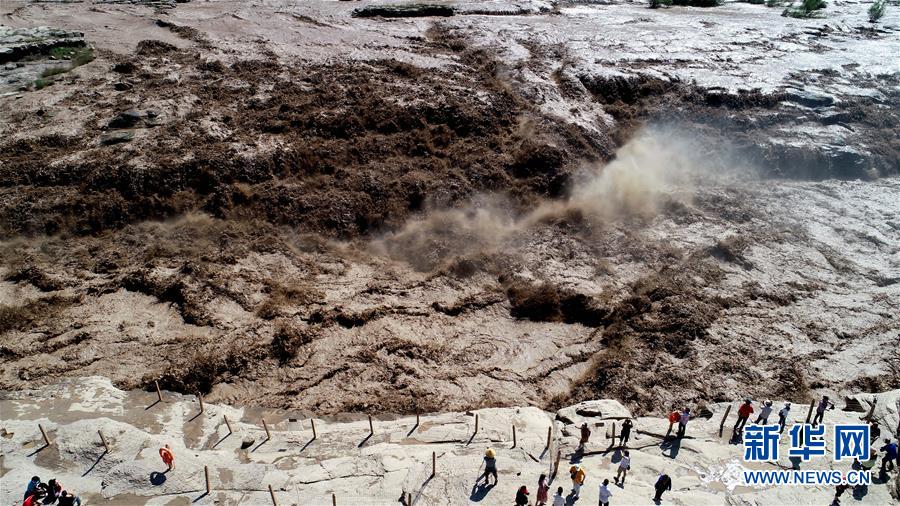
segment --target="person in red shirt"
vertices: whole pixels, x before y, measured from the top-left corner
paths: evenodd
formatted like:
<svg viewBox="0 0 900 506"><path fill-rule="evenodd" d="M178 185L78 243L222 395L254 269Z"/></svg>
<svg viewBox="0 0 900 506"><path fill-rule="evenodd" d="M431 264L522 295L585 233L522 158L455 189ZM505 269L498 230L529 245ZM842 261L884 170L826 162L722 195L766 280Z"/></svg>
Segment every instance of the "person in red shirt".
<svg viewBox="0 0 900 506"><path fill-rule="evenodd" d="M680 421L681 415L678 410L674 410L668 415L668 420L670 424L665 437L668 437L672 430L675 423L677 423Z"/></svg>
<svg viewBox="0 0 900 506"><path fill-rule="evenodd" d="M159 449L159 453L163 463L167 465L166 473L174 469L174 455L169 445L165 445L164 447Z"/></svg>
<svg viewBox="0 0 900 506"><path fill-rule="evenodd" d="M742 430L747 421L750 416L754 411L754 409L752 406L752 400L748 397L738 409L738 418L734 426L734 432L737 433Z"/></svg>

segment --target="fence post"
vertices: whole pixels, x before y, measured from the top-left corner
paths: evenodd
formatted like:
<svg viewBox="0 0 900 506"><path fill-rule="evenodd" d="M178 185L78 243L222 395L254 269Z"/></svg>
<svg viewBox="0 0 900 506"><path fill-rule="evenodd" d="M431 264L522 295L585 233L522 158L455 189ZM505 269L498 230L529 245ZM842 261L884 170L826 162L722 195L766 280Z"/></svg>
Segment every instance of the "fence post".
<svg viewBox="0 0 900 506"><path fill-rule="evenodd" d="M204 473L205 479L206 493L207 495L211 493L211 489L209 473L208 468L207 466L204 466Z"/></svg>
<svg viewBox="0 0 900 506"><path fill-rule="evenodd" d="M313 440L317 439L317 435L315 426L315 422L314 419L310 418L313 436Z"/></svg>
<svg viewBox="0 0 900 506"><path fill-rule="evenodd" d="M552 425L549 427L548 428L547 435L547 439L546 448L550 448L551 442L552 429Z"/></svg>
<svg viewBox="0 0 900 506"><path fill-rule="evenodd" d="M368 419L370 430L370 435L374 435L374 431L372 418L371 415L368 415Z"/></svg>
<svg viewBox="0 0 900 506"><path fill-rule="evenodd" d="M101 430L97 430L102 443L107 453L110 451L108 444Z"/></svg>
<svg viewBox="0 0 900 506"><path fill-rule="evenodd" d="M612 446L616 445L615 444L616 436L616 425L615 421L613 421L612 426L611 445Z"/></svg>
<svg viewBox="0 0 900 506"><path fill-rule="evenodd" d="M436 476L436 452L432 452L432 477Z"/></svg>
<svg viewBox="0 0 900 506"><path fill-rule="evenodd" d="M163 401L161 391L159 386L158 381L154 381L155 387L158 397L158 401L161 402Z"/></svg>
<svg viewBox="0 0 900 506"><path fill-rule="evenodd" d="M272 502L273 506L278 506L278 503L274 492L271 485L268 485L268 488Z"/></svg>
<svg viewBox="0 0 900 506"><path fill-rule="evenodd" d="M267 440L271 439L271 435L269 429L265 420L263 418L262 420L262 424L264 428L267 438L266 437Z"/></svg>
<svg viewBox="0 0 900 506"><path fill-rule="evenodd" d="M479 416L476 412L475 417L475 426L474 433L473 435L478 433L479 425Z"/></svg>
<svg viewBox="0 0 900 506"><path fill-rule="evenodd" d="M332 495L332 505L335 506L337 505L336 498L336 496L333 492Z"/></svg>
<svg viewBox="0 0 900 506"><path fill-rule="evenodd" d="M223 414L223 418L225 422L228 432L229 435L233 433L232 427L226 415Z"/></svg>
<svg viewBox="0 0 900 506"><path fill-rule="evenodd" d="M200 409L200 414L203 414L205 410L205 409L202 396L198 391L198 398Z"/></svg>
<svg viewBox="0 0 900 506"><path fill-rule="evenodd" d="M512 435L513 443L512 448L514 448L517 446L516 429L515 425L512 425Z"/></svg>
<svg viewBox="0 0 900 506"><path fill-rule="evenodd" d="M811 420L813 410L815 406L815 400L813 400L810 405L809 408L805 423L809 424Z"/></svg>
<svg viewBox="0 0 900 506"><path fill-rule="evenodd" d="M46 446L50 446L52 444L45 430L41 424L38 424L38 425Z"/></svg>
<svg viewBox="0 0 900 506"><path fill-rule="evenodd" d="M721 420L720 425L718 436L721 437L723 432L724 425L729 414L732 406L730 403L726 408L725 412Z"/></svg>

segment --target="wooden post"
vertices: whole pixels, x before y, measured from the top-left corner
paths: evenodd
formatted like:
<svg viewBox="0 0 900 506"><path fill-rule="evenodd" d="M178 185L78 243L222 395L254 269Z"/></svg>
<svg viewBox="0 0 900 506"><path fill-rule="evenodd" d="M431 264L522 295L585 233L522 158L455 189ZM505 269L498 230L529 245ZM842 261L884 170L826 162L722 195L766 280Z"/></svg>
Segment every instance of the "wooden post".
<svg viewBox="0 0 900 506"><path fill-rule="evenodd" d="M198 397L200 409L200 414L203 414L205 410L205 409L202 396L199 392L198 395Z"/></svg>
<svg viewBox="0 0 900 506"><path fill-rule="evenodd" d="M731 403L726 408L725 412L721 420L720 424L719 433L719 437L721 437L723 432L724 425L732 407Z"/></svg>
<svg viewBox="0 0 900 506"><path fill-rule="evenodd" d="M278 506L278 503L274 492L271 485L268 485L268 488L272 502L273 506Z"/></svg>
<svg viewBox="0 0 900 506"><path fill-rule="evenodd" d="M262 420L262 424L264 428L267 438L267 440L271 439L271 435L266 422L263 418Z"/></svg>
<svg viewBox="0 0 900 506"><path fill-rule="evenodd" d="M368 415L368 419L370 430L370 435L374 435L374 431L372 419L371 415Z"/></svg>
<svg viewBox="0 0 900 506"><path fill-rule="evenodd" d="M815 406L815 400L813 400L810 405L809 408L805 423L809 424L811 420L813 410Z"/></svg>
<svg viewBox="0 0 900 506"><path fill-rule="evenodd" d="M332 505L335 506L337 505L336 498L336 496L333 492L332 495Z"/></svg>
<svg viewBox="0 0 900 506"><path fill-rule="evenodd" d="M436 476L436 454L434 451L432 454L432 466L433 470L432 473L432 477Z"/></svg>
<svg viewBox="0 0 900 506"><path fill-rule="evenodd" d="M555 477L556 476L558 472L558 468L561 461L561 450L558 450L558 451L554 464L553 476Z"/></svg>
<svg viewBox="0 0 900 506"><path fill-rule="evenodd" d="M476 412L475 417L475 426L474 433L473 435L478 433L479 425L479 416Z"/></svg>
<svg viewBox="0 0 900 506"><path fill-rule="evenodd" d="M317 439L317 435L315 426L315 422L314 419L310 418L313 436L313 440Z"/></svg>
<svg viewBox="0 0 900 506"><path fill-rule="evenodd" d="M517 446L516 429L515 425L513 425L512 428L512 435L513 443L512 447L514 448Z"/></svg>
<svg viewBox="0 0 900 506"><path fill-rule="evenodd" d="M39 429L45 442L45 446L49 446L52 444L45 430L41 424L37 424L39 425Z"/></svg>
<svg viewBox="0 0 900 506"><path fill-rule="evenodd" d="M158 397L158 401L161 402L163 401L161 391L159 386L158 381L154 381L155 386Z"/></svg>
<svg viewBox="0 0 900 506"><path fill-rule="evenodd" d="M229 435L233 433L232 427L226 415L223 414L223 418L225 422L228 432Z"/></svg>
<svg viewBox="0 0 900 506"><path fill-rule="evenodd" d="M616 436L616 425L615 421L613 421L612 426L611 445L612 446L616 445L615 444Z"/></svg>
<svg viewBox="0 0 900 506"><path fill-rule="evenodd" d="M204 466L204 473L205 479L206 493L207 495L211 493L211 489L209 473L208 468L207 466Z"/></svg>
<svg viewBox="0 0 900 506"><path fill-rule="evenodd" d="M416 416L416 426L417 428L420 422L420 415L417 409Z"/></svg>
<svg viewBox="0 0 900 506"><path fill-rule="evenodd" d="M102 443L107 453L110 451L108 444L101 430L97 430Z"/></svg>
<svg viewBox="0 0 900 506"><path fill-rule="evenodd" d="M548 427L546 448L549 448L551 443L552 427L551 425L550 427Z"/></svg>

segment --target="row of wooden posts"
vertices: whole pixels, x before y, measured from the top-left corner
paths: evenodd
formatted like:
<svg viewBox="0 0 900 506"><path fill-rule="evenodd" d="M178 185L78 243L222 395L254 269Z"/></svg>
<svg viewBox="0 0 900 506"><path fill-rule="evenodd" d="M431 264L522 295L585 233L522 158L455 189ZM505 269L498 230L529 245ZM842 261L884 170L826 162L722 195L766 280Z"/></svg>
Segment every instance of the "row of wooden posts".
<svg viewBox="0 0 900 506"><path fill-rule="evenodd" d="M204 478L207 495L212 492L208 467L204 465ZM721 420L719 431L720 438L726 421L730 413L732 405L729 403ZM37 424L46 446L50 446L52 442L42 424ZM101 430L97 430L100 440L107 453L111 451L109 444ZM552 433L553 425L548 426L546 448L550 448L552 440ZM266 421L262 418L262 425L266 435L266 441L271 440L271 434ZM512 424L512 448L517 447L517 435L516 426ZM436 453L432 451L432 477L436 476L437 472L436 461ZM228 431L228 435L234 433L231 424L226 415L223 414L223 419ZM809 423L816 403L814 401L810 404L805 423ZM275 506L279 505L274 491L269 484L268 488L272 502ZM310 419L313 440L317 440L317 433L314 419ZM616 438L616 425L613 421L611 428L611 440L614 445ZM158 402L163 402L162 393L157 382L155 384ZM198 398L201 414L205 413L205 407L203 402L202 395L198 394ZM479 415L475 413L475 426L473 436L479 432ZM561 452L559 452L555 461L553 474L555 475L561 458ZM373 419L369 414L368 419L370 431L370 436L374 435ZM866 418L871 419L875 405L873 404ZM417 412L415 428L419 426L420 417ZM332 493L332 503L336 506L336 496ZM407 503L411 503L411 492Z"/></svg>

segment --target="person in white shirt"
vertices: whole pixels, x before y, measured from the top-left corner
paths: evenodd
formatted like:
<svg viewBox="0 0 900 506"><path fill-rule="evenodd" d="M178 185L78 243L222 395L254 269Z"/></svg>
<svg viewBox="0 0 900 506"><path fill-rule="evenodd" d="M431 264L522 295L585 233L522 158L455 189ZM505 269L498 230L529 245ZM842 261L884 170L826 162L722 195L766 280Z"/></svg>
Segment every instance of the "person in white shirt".
<svg viewBox="0 0 900 506"><path fill-rule="evenodd" d="M759 414L755 422L757 424L767 425L769 416L773 410L772 404L773 404L771 400L766 400L763 406L761 406Z"/></svg>
<svg viewBox="0 0 900 506"><path fill-rule="evenodd" d="M691 417L689 408L684 408L680 416L677 437L682 439L685 435L686 427Z"/></svg>
<svg viewBox="0 0 900 506"><path fill-rule="evenodd" d="M609 481L606 478L599 487L599 506L609 506L609 499L613 494L608 488Z"/></svg>
<svg viewBox="0 0 900 506"><path fill-rule="evenodd" d="M787 402L783 408L779 412L779 424L780 426L779 433L782 433L785 427L786 423L791 407L791 403Z"/></svg>
<svg viewBox="0 0 900 506"><path fill-rule="evenodd" d="M631 458L630 457L629 451L625 450L623 456L618 465L618 470L615 479L615 483L624 485L624 480L630 467Z"/></svg>
<svg viewBox="0 0 900 506"><path fill-rule="evenodd" d="M566 506L566 501L563 495L564 492L563 487L558 487L556 494L553 497L553 501L552 506Z"/></svg>

